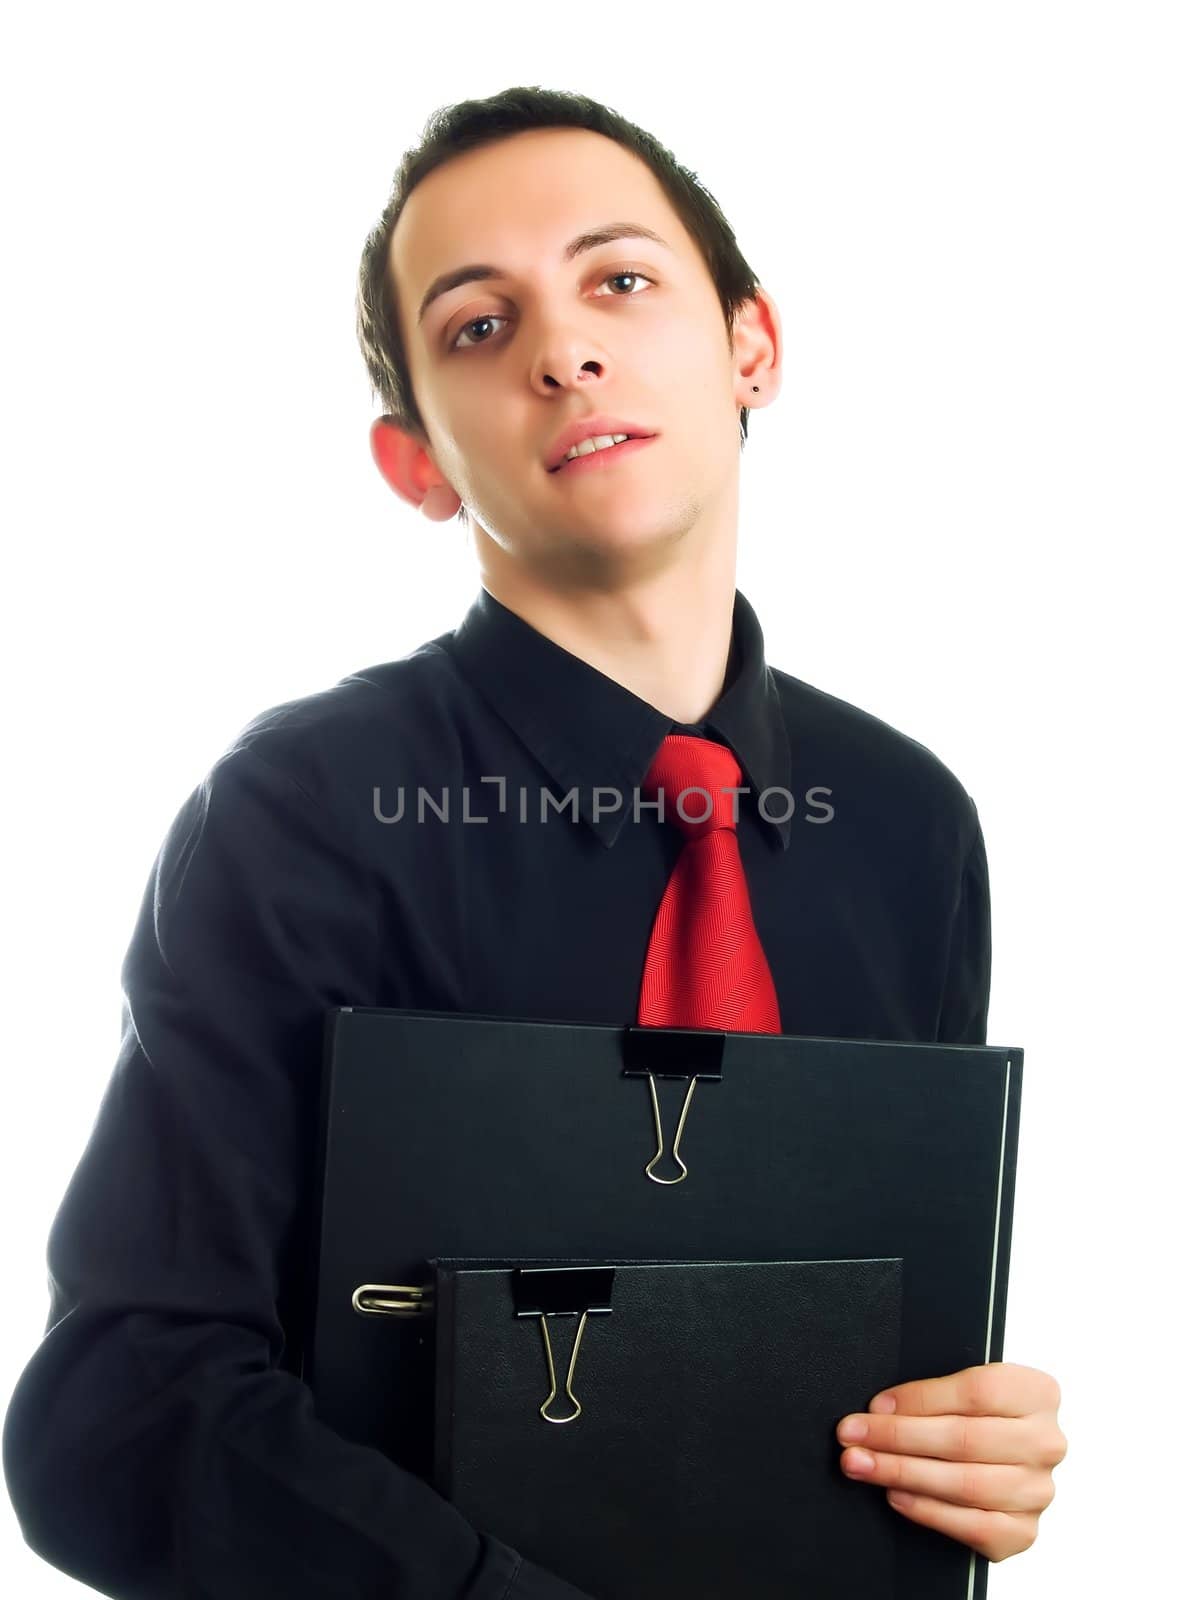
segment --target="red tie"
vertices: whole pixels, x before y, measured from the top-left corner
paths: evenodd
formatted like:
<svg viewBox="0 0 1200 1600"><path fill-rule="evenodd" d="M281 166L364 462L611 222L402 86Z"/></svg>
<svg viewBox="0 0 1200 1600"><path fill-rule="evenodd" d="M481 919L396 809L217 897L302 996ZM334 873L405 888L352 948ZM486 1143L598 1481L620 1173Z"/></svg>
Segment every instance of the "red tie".
<svg viewBox="0 0 1200 1600"><path fill-rule="evenodd" d="M640 786L656 800L661 789L664 816L683 830L686 840L665 890L650 937L639 1002L638 1023L643 1026L698 1027L771 1033L781 1033L777 998L771 973L755 928L733 818L734 794L719 791L740 786L741 768L731 750L712 740L686 735L667 735Z"/></svg>

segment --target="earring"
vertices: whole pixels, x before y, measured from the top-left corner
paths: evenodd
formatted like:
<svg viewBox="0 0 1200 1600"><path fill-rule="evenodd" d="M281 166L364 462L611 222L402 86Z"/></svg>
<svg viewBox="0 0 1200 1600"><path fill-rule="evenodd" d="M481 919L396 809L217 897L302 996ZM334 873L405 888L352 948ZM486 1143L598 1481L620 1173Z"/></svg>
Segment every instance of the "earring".
<svg viewBox="0 0 1200 1600"><path fill-rule="evenodd" d="M759 388L756 384L753 388L754 392L758 392Z"/></svg>

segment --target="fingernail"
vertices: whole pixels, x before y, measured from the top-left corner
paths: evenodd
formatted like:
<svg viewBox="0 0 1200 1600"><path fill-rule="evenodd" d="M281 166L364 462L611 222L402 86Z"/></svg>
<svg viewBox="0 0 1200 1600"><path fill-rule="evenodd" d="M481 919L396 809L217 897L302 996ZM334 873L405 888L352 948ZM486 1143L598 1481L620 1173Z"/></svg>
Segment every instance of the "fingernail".
<svg viewBox="0 0 1200 1600"><path fill-rule="evenodd" d="M873 1457L866 1451L859 1449L851 1449L847 1455L845 1464L847 1472L867 1472L873 1469L874 1463Z"/></svg>
<svg viewBox="0 0 1200 1600"><path fill-rule="evenodd" d="M868 1408L871 1413L894 1413L896 1409L896 1400L893 1394L881 1394L872 1399Z"/></svg>
<svg viewBox="0 0 1200 1600"><path fill-rule="evenodd" d="M853 1418L842 1423L838 1431L839 1437L843 1442L851 1443L865 1439L868 1432L868 1424L862 1418Z"/></svg>

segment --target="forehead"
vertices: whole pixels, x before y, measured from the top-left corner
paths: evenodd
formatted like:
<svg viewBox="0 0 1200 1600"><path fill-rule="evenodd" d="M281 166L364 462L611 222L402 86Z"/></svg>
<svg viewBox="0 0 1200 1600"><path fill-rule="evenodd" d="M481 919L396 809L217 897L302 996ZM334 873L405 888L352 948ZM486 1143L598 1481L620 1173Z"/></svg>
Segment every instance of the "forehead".
<svg viewBox="0 0 1200 1600"><path fill-rule="evenodd" d="M585 129L530 129L454 157L417 184L396 223L388 248L392 280L398 286L402 321L413 330L421 297L434 278L466 263L487 261L516 272L534 261L558 262L567 239L616 216L652 227L679 253L686 252L688 238L651 171L636 155L609 138Z"/></svg>

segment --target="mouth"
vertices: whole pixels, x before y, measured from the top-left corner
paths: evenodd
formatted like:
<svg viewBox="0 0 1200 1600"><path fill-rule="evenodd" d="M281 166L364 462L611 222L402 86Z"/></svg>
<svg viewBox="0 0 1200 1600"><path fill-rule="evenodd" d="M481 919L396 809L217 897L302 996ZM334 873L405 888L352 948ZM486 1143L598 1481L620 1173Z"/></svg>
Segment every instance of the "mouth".
<svg viewBox="0 0 1200 1600"><path fill-rule="evenodd" d="M631 436L620 443L579 455L549 470L551 475L574 476L593 470L601 470L615 466L628 457L653 442L659 436L652 434L643 436Z"/></svg>

